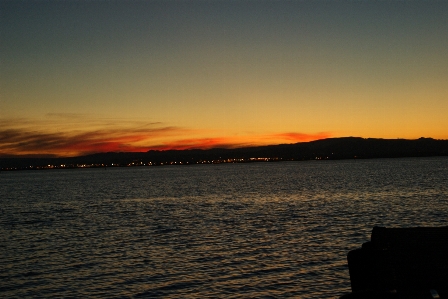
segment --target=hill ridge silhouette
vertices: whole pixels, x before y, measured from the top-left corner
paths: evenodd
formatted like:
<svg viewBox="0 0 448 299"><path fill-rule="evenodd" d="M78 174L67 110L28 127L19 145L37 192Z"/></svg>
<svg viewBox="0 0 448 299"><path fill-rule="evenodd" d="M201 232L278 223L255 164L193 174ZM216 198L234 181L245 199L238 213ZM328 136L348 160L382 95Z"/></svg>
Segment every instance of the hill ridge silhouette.
<svg viewBox="0 0 448 299"><path fill-rule="evenodd" d="M235 162L249 162L254 161L258 158L265 158L270 161L296 161L318 159L329 159L333 160L346 159L394 158L407 157L448 156L448 140L438 140L431 138L407 139L393 139L350 137L338 137L297 143L247 147L230 149L226 148L171 150L152 150L145 152L118 152L98 153L74 157L0 157L0 169L16 168L21 169L26 169L51 165L70 165L74 167L78 165L113 166L147 165L184 164Z"/></svg>

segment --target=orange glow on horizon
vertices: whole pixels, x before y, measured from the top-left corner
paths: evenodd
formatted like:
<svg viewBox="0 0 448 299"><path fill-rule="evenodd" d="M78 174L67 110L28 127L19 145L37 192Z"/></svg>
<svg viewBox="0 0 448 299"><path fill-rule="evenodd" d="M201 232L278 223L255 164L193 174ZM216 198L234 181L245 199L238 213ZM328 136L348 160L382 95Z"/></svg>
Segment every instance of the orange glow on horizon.
<svg viewBox="0 0 448 299"><path fill-rule="evenodd" d="M295 143L312 141L331 137L330 133L307 134L290 132L288 133L283 133L268 135L237 136L230 137L210 138L184 139L178 140L151 148L151 149L162 150L175 150L198 149L225 148L234 148L256 146L272 145L286 143Z"/></svg>
<svg viewBox="0 0 448 299"><path fill-rule="evenodd" d="M66 157L108 152L146 152L150 150L178 150L224 148L236 148L308 142L321 139L352 136L368 138L401 138L416 139L422 136L369 136L342 134L338 132L319 132L311 134L291 131L285 132L240 132L206 129L199 129L170 126L166 126L158 121L150 123L140 120L91 118L75 115L61 119L51 116L44 120L22 119L0 119L0 156L53 156ZM438 136L423 136L444 139Z"/></svg>
<svg viewBox="0 0 448 299"><path fill-rule="evenodd" d="M145 152L151 150L177 150L223 148L234 148L303 142L331 137L330 133L307 134L295 132L291 132L271 134L263 134L241 135L210 137L210 135L218 135L211 132L206 132L199 130L191 130L173 127L133 126L126 128L105 128L92 131L79 131L67 130L60 132L52 132L49 127L44 131L35 131L31 125L23 126L18 125L0 130L0 156L15 155L38 155L75 156L105 152ZM189 139L184 136L191 136Z"/></svg>

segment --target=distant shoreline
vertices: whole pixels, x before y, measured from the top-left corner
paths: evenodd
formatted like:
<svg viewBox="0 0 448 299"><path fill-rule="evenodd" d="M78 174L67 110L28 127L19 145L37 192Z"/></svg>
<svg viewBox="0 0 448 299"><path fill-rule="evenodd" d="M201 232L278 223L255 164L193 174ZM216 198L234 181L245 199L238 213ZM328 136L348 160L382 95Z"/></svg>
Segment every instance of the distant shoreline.
<svg viewBox="0 0 448 299"><path fill-rule="evenodd" d="M421 157L448 156L448 140L438 140L430 138L422 138L414 140L400 139L382 139L351 137L331 138L308 142L299 143L229 149L219 148L204 150L199 149L138 152L119 152L99 153L75 157L6 157L0 158L0 170L6 171L13 170L71 169L78 168L136 167L143 166L184 165L209 164L236 163L271 162L288 161L329 160L388 158Z"/></svg>

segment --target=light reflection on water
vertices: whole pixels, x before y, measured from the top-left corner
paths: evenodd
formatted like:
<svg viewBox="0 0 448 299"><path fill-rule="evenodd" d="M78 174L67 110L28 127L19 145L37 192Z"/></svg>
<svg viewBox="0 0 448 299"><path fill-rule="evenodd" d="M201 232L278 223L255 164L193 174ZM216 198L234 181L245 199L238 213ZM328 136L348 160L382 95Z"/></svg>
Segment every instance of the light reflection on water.
<svg viewBox="0 0 448 299"><path fill-rule="evenodd" d="M266 163L167 167L4 172L0 174L1 222L0 297L90 297L183 298L214 297L237 298L335 298L350 290L346 253L366 241L374 225L394 226L447 225L448 197L448 158Z"/></svg>

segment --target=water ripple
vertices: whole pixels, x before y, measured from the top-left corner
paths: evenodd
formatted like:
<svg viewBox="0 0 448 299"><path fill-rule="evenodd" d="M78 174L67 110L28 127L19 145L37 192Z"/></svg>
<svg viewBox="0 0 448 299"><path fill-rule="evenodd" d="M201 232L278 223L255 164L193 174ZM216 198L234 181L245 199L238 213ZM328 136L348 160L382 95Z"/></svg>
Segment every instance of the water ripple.
<svg viewBox="0 0 448 299"><path fill-rule="evenodd" d="M32 297L169 298L335 298L350 290L346 253L367 240L374 225L396 226L447 225L448 189L448 158L324 162L262 163L242 165L215 165L186 167L113 169L106 172L98 169L63 171L2 173L0 188L1 211L0 216L0 246L2 253L0 264L0 296L11 298Z"/></svg>

